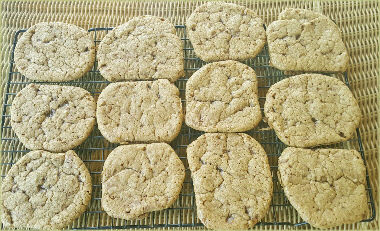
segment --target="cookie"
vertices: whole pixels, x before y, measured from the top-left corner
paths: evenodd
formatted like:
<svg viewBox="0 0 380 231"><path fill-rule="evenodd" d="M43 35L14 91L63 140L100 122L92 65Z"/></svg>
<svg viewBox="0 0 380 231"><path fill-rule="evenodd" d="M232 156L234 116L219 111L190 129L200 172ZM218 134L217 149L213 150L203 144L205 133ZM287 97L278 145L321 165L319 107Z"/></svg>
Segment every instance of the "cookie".
<svg viewBox="0 0 380 231"><path fill-rule="evenodd" d="M97 106L97 117L98 127L103 136L109 141L113 143L144 142L171 142L179 134L183 119L182 106L178 88L165 79L153 81L123 82L109 84L101 93L98 99Z"/></svg>
<svg viewBox="0 0 380 231"><path fill-rule="evenodd" d="M316 150L289 147L284 150L279 158L279 166L278 170L281 184L288 199L293 206L298 212L301 218L306 221L311 225L318 228L324 229L336 226L358 222L365 219L368 212L366 190L366 170L362 159L359 153L355 150L333 149L314 149Z"/></svg>
<svg viewBox="0 0 380 231"><path fill-rule="evenodd" d="M30 84L17 94L12 103L11 112L11 122L13 130L26 148L34 150L45 150L53 152L63 152L73 148L81 144L90 134L95 123L95 115L96 105L94 100L89 92L79 87L52 85L44 85Z"/></svg>
<svg viewBox="0 0 380 231"><path fill-rule="evenodd" d="M252 227L264 217L270 206L273 190L273 186L270 168L267 156L264 150L256 140L248 135L243 133L206 133L190 144L187 149L187 155L193 181L198 217L207 228L214 229L247 229Z"/></svg>
<svg viewBox="0 0 380 231"><path fill-rule="evenodd" d="M191 14L186 23L187 32L195 53L199 58L207 62L213 61L232 60L245 60L253 58L259 53L266 43L266 37L265 30L263 26L263 20L253 11L245 7L230 3L218 2L208 2L196 8L194 12Z"/></svg>
<svg viewBox="0 0 380 231"><path fill-rule="evenodd" d="M253 128L259 123L262 118L258 98L258 93L257 78L254 70L247 65L234 61L224 61L211 63L204 66L192 75L189 79L186 85L186 124L195 129L207 132L241 132L249 130Z"/></svg>
<svg viewBox="0 0 380 231"><path fill-rule="evenodd" d="M180 77L184 75L184 63L182 45L181 39L176 35L175 28L168 20L153 16L140 16L133 19L122 25L118 26L108 33L100 42L97 55L99 71L103 77L110 81L133 80L144 80L167 79L172 82L176 81Z"/></svg>
<svg viewBox="0 0 380 231"><path fill-rule="evenodd" d="M303 74L284 79L271 86L266 96L266 100L264 106L264 112L270 127L274 129L279 139L289 146L304 147L308 147L339 142L347 140L352 136L361 119L361 113L357 102L347 86L342 82L336 78L318 74Z"/></svg>
<svg viewBox="0 0 380 231"><path fill-rule="evenodd" d="M151 144L145 144L123 145L118 147L112 151L105 161L102 173L102 206L108 215L116 218L129 219L141 219L146 217L149 212L165 209L171 206L177 198L181 190L185 175L185 170L184 165L170 145L163 143L153 143Z"/></svg>
<svg viewBox="0 0 380 231"><path fill-rule="evenodd" d="M81 77L91 69L95 60L95 44L90 34L84 29L74 25L60 22L43 22L32 26L21 36L17 42L14 53L14 61L18 71L26 77L33 80L55 82L68 81L76 79Z"/></svg>
<svg viewBox="0 0 380 231"><path fill-rule="evenodd" d="M90 175L85 165L77 155L71 150L64 153L52 153L45 151L40 150L36 151L31 151L14 164L7 174L2 183L2 222L5 227L19 228L46 229L61 229L66 227L81 215L85 210L91 198L92 187Z"/></svg>
<svg viewBox="0 0 380 231"><path fill-rule="evenodd" d="M267 35L270 58L270 64L275 67L281 70L286 71L321 72L345 72L348 66L349 58L347 50L343 41L341 33L337 25L327 17L318 13L302 9L293 9L289 8L280 13L279 20L271 23L267 29Z"/></svg>

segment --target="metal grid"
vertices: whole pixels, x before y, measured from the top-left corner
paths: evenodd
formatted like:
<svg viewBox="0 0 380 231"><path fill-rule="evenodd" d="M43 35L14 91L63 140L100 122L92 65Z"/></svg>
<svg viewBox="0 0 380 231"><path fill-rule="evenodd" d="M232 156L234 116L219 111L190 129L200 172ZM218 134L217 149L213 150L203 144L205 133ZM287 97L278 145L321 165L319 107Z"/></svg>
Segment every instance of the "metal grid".
<svg viewBox="0 0 380 231"><path fill-rule="evenodd" d="M160 211L152 212L146 219L134 221L118 219L110 217L101 209L101 172L104 161L117 144L112 144L105 140L96 126L87 140L74 150L86 165L90 172L92 178L93 190L91 201L87 208L86 212L70 225L70 229L101 229L124 228L149 228L172 227L197 227L203 225L197 217L194 192L189 169L186 159L186 146L204 133L187 127L183 122L180 134L171 144L186 168L186 175L182 190L177 200L170 208ZM2 179L6 174L12 165L20 158L29 151L22 144L11 129L10 120L10 107L17 92L30 83L56 84L78 86L87 90L97 99L101 91L110 83L101 76L97 68L97 60L91 71L81 78L70 82L38 82L27 79L15 70L13 58L14 49L18 39L25 30L19 30L15 35L12 51L9 72L4 101L1 127L2 135ZM262 120L255 129L245 132L260 142L268 156L273 179L274 190L270 208L265 217L256 225L278 225L299 226L308 224L301 220L285 196L277 177L277 160L281 153L286 147L277 137L273 130L266 130L267 126ZM260 105L262 111L266 93L271 85L287 77L283 72L269 66L269 54L266 45L256 58L244 62L255 70L258 78L259 98ZM176 81L175 85L179 88L182 104L185 109L185 90L186 82L191 75L206 63L195 56L193 49L186 35L185 25L176 26L177 34L181 38L184 47L185 75ZM330 145L324 147L354 149L359 151L365 163L364 153L358 128L352 139L338 144ZM375 208L368 173L366 177L369 214L363 222L369 222L375 219ZM88 31L93 34L94 40L97 46L101 40L112 28L93 28ZM348 85L348 80L346 74L336 74L335 76L343 81Z"/></svg>

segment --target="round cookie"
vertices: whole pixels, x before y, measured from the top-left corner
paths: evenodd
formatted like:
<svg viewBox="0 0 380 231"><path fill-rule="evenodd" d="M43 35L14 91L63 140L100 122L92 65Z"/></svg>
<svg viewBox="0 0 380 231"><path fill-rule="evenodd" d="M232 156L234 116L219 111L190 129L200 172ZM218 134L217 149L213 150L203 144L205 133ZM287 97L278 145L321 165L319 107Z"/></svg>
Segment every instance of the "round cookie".
<svg viewBox="0 0 380 231"><path fill-rule="evenodd" d="M361 118L361 113L357 102L347 86L341 81L333 77L317 74L303 74L284 79L271 86L266 96L264 110L269 126L275 130L277 135L281 141L290 146L303 147L308 147L339 142L347 140L351 137L359 123Z"/></svg>
<svg viewBox="0 0 380 231"><path fill-rule="evenodd" d="M73 148L81 144L90 134L95 123L95 115L96 105L94 100L90 93L82 88L69 86L29 84L17 94L12 103L11 112L11 120L12 128L20 140L28 149L37 150L41 149L54 152L62 152Z"/></svg>
<svg viewBox="0 0 380 231"><path fill-rule="evenodd" d="M176 81L180 77L184 75L184 63L182 45L181 39L176 35L175 27L168 20L153 16L140 16L133 19L122 25L116 27L103 38L99 45L97 56L99 70L103 77L110 81L133 80L144 80L167 79L172 82Z"/></svg>
<svg viewBox="0 0 380 231"><path fill-rule="evenodd" d="M52 153L45 151L39 150L30 152L20 159L17 163L13 165L2 183L2 222L5 227L41 229L62 229L66 227L81 215L85 210L91 198L92 187L90 175L86 167L79 157L71 150L64 153Z"/></svg>
<svg viewBox="0 0 380 231"><path fill-rule="evenodd" d="M251 228L264 217L270 206L273 190L273 186L270 168L267 156L264 150L256 140L248 135L243 133L206 133L190 144L187 149L187 153L189 165L192 175L197 208L198 217L207 228L214 229L237 229L241 230Z"/></svg>
<svg viewBox="0 0 380 231"><path fill-rule="evenodd" d="M241 132L249 130L255 127L260 121L262 117L258 97L258 93L257 78L254 70L248 66L239 62L230 60L207 64L197 71L191 76L186 84L186 124L195 129L207 132Z"/></svg>
<svg viewBox="0 0 380 231"><path fill-rule="evenodd" d="M170 142L176 138L180 131L183 119L182 106L178 88L165 79L161 79L154 81L121 82L109 84L101 93L98 99L97 106L97 117L98 127L103 136L109 141L113 143L142 142Z"/></svg>
<svg viewBox="0 0 380 231"><path fill-rule="evenodd" d="M362 159L359 153L355 150L333 149L306 149L289 147L284 150L279 158L279 166L278 171L281 184L288 199L293 206L298 212L303 220L307 221L312 226L322 229L330 228L336 226L358 222L365 219L368 211L366 191L366 170Z"/></svg>
<svg viewBox="0 0 380 231"><path fill-rule="evenodd" d="M341 33L337 25L327 17L318 13L302 9L293 9L289 8L280 13L278 21L274 21L268 26L267 31L268 45L271 65L281 70L288 71L321 72L343 72L348 68L349 56L347 50L343 41Z"/></svg>
<svg viewBox="0 0 380 231"><path fill-rule="evenodd" d="M95 44L90 34L84 29L71 24L56 22L43 22L32 26L23 34L17 42L14 53L14 60L18 71L26 77L33 80L42 81L49 81L56 82L73 80L81 77L91 69L95 60Z"/></svg>
<svg viewBox="0 0 380 231"><path fill-rule="evenodd" d="M142 219L146 217L149 212L165 209L171 206L177 198L181 190L185 175L185 169L183 164L173 149L167 143L154 143L150 144L142 144L126 145L120 146L113 150L107 158L104 164L102 174L102 206L108 215L116 218L129 219Z"/></svg>
<svg viewBox="0 0 380 231"><path fill-rule="evenodd" d="M263 20L258 17L256 13L249 9L232 3L216 2L208 2L195 9L186 22L187 32L195 53L199 58L207 62L213 61L232 60L245 60L256 57L266 43L266 37L265 30L263 26Z"/></svg>

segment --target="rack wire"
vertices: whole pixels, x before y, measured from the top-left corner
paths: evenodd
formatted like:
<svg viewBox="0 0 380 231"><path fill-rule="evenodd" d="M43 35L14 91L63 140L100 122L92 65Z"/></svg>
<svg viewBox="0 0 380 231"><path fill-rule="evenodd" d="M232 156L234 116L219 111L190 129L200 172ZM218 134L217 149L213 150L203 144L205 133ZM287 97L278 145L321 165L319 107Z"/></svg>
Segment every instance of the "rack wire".
<svg viewBox="0 0 380 231"><path fill-rule="evenodd" d="M184 184L178 199L170 208L160 211L151 212L147 218L140 220L126 220L109 217L101 208L101 174L103 164L108 155L117 145L108 142L101 134L96 125L88 139L74 150L87 166L92 177L93 189L91 200L84 214L83 214L67 228L74 229L153 228L170 227L198 227L203 225L197 217L194 191L186 156L186 147L203 133L188 127L183 123L179 136L173 141L171 145L185 165L186 173ZM15 33L12 50L7 84L5 90L1 128L2 136L2 150L1 175L3 179L14 163L29 151L22 144L12 130L10 122L10 108L16 93L30 83L68 85L82 87L91 93L96 100L100 93L109 83L101 76L98 70L96 60L92 69L80 79L67 82L38 82L27 79L14 68L14 51L18 38L27 30L20 30ZM300 226L308 224L301 219L284 194L277 177L277 160L281 153L286 147L277 137L274 131L266 129L268 125L262 121L255 129L245 132L260 142L268 156L273 180L274 190L270 208L266 215L257 225L261 226L270 225ZM269 56L267 44L256 58L243 62L255 70L258 79L260 107L262 111L265 100L265 95L271 85L289 76L269 65ZM191 44L186 35L186 29L184 25L177 25L176 30L183 43L183 49L185 64L185 75L177 80L175 84L179 90L182 103L185 109L185 89L188 78L197 70L206 64L195 55ZM326 146L332 148L354 149L359 151L365 163L365 158L358 128L350 140L337 144ZM368 172L366 176L367 184L366 188L369 213L366 219L360 222L369 222L375 219L375 207ZM101 40L112 28L92 28L88 30L92 35L97 46ZM349 85L346 73L333 75Z"/></svg>

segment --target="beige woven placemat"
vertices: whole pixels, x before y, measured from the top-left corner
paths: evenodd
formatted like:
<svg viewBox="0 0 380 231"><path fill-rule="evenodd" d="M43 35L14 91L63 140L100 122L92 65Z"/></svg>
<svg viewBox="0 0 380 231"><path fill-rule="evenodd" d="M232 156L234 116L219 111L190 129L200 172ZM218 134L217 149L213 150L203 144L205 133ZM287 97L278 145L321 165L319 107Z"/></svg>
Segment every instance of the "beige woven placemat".
<svg viewBox="0 0 380 231"><path fill-rule="evenodd" d="M348 70L348 77L351 89L361 108L363 119L359 127L365 156L367 163L367 168L375 202L377 214L379 207L378 191L379 185L378 171L379 167L378 156L378 148L379 142L378 138L379 80L379 1L228 1L247 6L254 10L263 18L266 25L275 20L280 12L287 7L305 8L325 14L334 20L343 32L343 37L350 54L350 66ZM97 27L113 27L123 23L135 16L149 14L167 18L175 24L183 26L189 14L204 1L128 1L124 2L114 1L2 1L1 18L2 25L1 32L1 102L4 98L4 93L10 65L10 58L13 37L17 30L27 28L34 24L44 21L60 21L75 24L86 29ZM193 213L179 214L178 210L172 210L168 213L158 213L154 219L161 220L168 219L170 223L187 222L193 219ZM336 230L367 229L379 230L379 216L377 215L375 221L337 227ZM72 227L95 226L99 223L100 215L89 216L76 220ZM279 207L275 210L278 218L290 216L295 223L301 220L294 211ZM254 229L281 229L290 228L289 226L255 226ZM111 225L109 217L101 217L102 225ZM2 140L2 150L10 147L10 141ZM9 158L9 153L2 153L2 163ZM2 176L10 169L2 165ZM307 226L292 229L314 229ZM20 86L14 85L12 89L17 91ZM185 204L189 201L179 201L178 203Z"/></svg>

